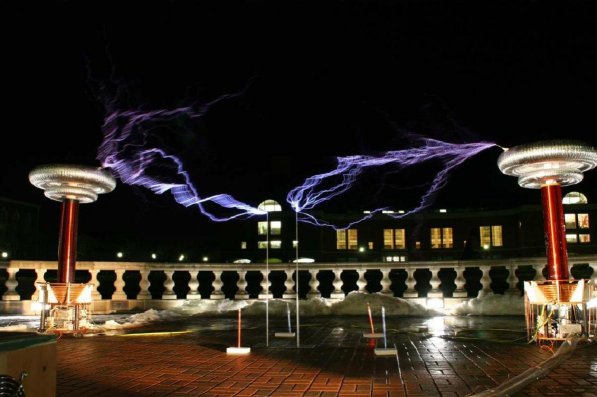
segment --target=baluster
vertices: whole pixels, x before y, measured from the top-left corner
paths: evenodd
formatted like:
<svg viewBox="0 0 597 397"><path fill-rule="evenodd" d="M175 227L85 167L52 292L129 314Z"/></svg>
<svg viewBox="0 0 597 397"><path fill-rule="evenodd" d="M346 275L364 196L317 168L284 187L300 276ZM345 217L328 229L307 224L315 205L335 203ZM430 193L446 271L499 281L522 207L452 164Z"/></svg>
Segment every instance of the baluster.
<svg viewBox="0 0 597 397"><path fill-rule="evenodd" d="M261 279L260 285L262 289L258 295L259 299L263 299L272 298L272 296L270 292L270 286L269 275L265 270L261 270L260 272L262 276L262 281Z"/></svg>
<svg viewBox="0 0 597 397"><path fill-rule="evenodd" d="M310 298L315 297L321 297L321 294L317 287L318 287L319 283L317 279L318 270L309 270L310 276L309 285L310 289L307 296Z"/></svg>
<svg viewBox="0 0 597 397"><path fill-rule="evenodd" d="M341 278L342 270L335 269L333 272L335 277L332 283L334 288L333 292L330 294L330 298L333 299L342 299L346 296L345 295L342 289L343 282Z"/></svg>
<svg viewBox="0 0 597 397"><path fill-rule="evenodd" d="M98 301L102 300L102 297L98 290L99 284L98 280L97 278L100 271L99 269L92 269L88 270L90 274L90 279L89 283L93 285L92 294L92 300L94 301Z"/></svg>
<svg viewBox="0 0 597 397"><path fill-rule="evenodd" d="M149 277L150 271L145 269L141 269L143 270L140 270L140 276L139 285L140 289L138 294L137 297L138 300L147 300L152 299L151 293L150 293L149 289L151 284L149 280Z"/></svg>
<svg viewBox="0 0 597 397"><path fill-rule="evenodd" d="M165 278L164 283L163 281L164 290L162 296L162 300L172 300L177 298L175 293L173 289L175 284L172 277L173 277L174 271L175 270L164 270Z"/></svg>
<svg viewBox="0 0 597 397"><path fill-rule="evenodd" d="M533 280L537 282L542 282L546 280L543 274L543 269L545 268L545 264L540 264L538 265L533 265L533 267L536 273L534 278Z"/></svg>
<svg viewBox="0 0 597 397"><path fill-rule="evenodd" d="M418 296L418 292L415 287L416 287L416 280L414 276L416 269L417 268L409 267L405 269L407 273L407 278L405 282L407 287L403 294L404 299L405 298L417 298Z"/></svg>
<svg viewBox="0 0 597 397"><path fill-rule="evenodd" d="M114 285L115 289L111 299L114 301L125 300L127 300L127 297L124 291L125 282L124 281L123 276L125 272L125 269L117 269L115 270L116 276L116 280L115 278Z"/></svg>
<svg viewBox="0 0 597 397"><path fill-rule="evenodd" d="M367 293L368 291L366 290L367 282L365 278L365 276L366 270L362 269L358 269L360 270L357 270L358 276L359 276L357 282L358 291L363 293Z"/></svg>
<svg viewBox="0 0 597 397"><path fill-rule="evenodd" d="M199 283L198 278L198 274L199 273L190 271L189 274L190 277L188 283L189 291L188 291L186 299L192 300L196 300L201 298L201 297L198 291Z"/></svg>
<svg viewBox="0 0 597 397"><path fill-rule="evenodd" d="M456 277L454 281L456 288L454 291L452 296L455 298L461 298L466 297L468 296L467 292L465 288L466 282L466 280L464 276L465 267L463 266L459 266L455 269L456 271Z"/></svg>
<svg viewBox="0 0 597 397"><path fill-rule="evenodd" d="M212 283L213 288L214 288L210 296L210 299L217 300L223 299L226 297L225 296L222 290L223 285L223 281L221 280L222 272L223 271L213 271L215 277Z"/></svg>
<svg viewBox="0 0 597 397"><path fill-rule="evenodd" d="M295 298L296 296L296 291L293 290L293 285L294 287L295 283L292 278L293 271L291 270L285 270L286 275L286 279L284 283L286 289L283 294L283 298Z"/></svg>
<svg viewBox="0 0 597 397"><path fill-rule="evenodd" d="M32 295L31 300L34 301L38 301L39 299L39 289L38 282L40 283L45 282L44 277L46 270L45 268L40 268L36 270L35 274L35 278L33 281L33 285L35 289L33 294Z"/></svg>
<svg viewBox="0 0 597 397"><path fill-rule="evenodd" d="M431 277L430 281L431 289L427 294L428 299L429 298L441 298L443 297L443 293L439 288L441 281L438 274L440 269L441 268L433 267L429 268L429 269L431 273Z"/></svg>
<svg viewBox="0 0 597 397"><path fill-rule="evenodd" d="M483 266L479 267L482 273L482 278L481 276L480 282L482 286L481 290L479 290L478 295L478 297L482 297L492 292L491 285L490 287L491 281L491 279L489 274L491 267L489 266Z"/></svg>
<svg viewBox="0 0 597 397"><path fill-rule="evenodd" d="M2 299L8 301L16 301L20 300L20 296L16 289L17 285L18 287L18 282L16 278L16 274L19 270L19 268L12 267L8 267L6 270L8 274L8 277L5 283L7 290L3 295Z"/></svg>
<svg viewBox="0 0 597 397"><path fill-rule="evenodd" d="M390 289L391 285L391 280L389 276L391 269L381 269L382 277L382 278L380 282L382 288L380 292L381 294L385 295L389 295L393 296L393 291Z"/></svg>
<svg viewBox="0 0 597 397"><path fill-rule="evenodd" d="M246 278L246 273L248 272L240 270L242 271L237 271L239 278L237 285L238 289L235 295L235 299L248 299L249 295L246 290L247 283Z"/></svg>
<svg viewBox="0 0 597 397"><path fill-rule="evenodd" d="M516 275L516 270L517 266L515 265L510 265L508 269L509 273L508 278L509 287L507 291L506 290L506 294L510 295L519 296L521 295L521 291L517 288L518 278Z"/></svg>

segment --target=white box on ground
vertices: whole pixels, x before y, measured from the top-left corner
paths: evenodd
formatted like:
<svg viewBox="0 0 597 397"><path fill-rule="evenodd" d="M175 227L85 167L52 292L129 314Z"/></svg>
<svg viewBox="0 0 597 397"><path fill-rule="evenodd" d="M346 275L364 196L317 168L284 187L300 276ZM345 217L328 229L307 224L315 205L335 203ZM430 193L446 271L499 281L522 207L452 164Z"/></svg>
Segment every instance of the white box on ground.
<svg viewBox="0 0 597 397"><path fill-rule="evenodd" d="M273 335L275 335L275 337L286 338L292 338L296 336L296 333L294 332L277 332Z"/></svg>
<svg viewBox="0 0 597 397"><path fill-rule="evenodd" d="M383 338L383 334L381 333L363 333L363 337L365 338L369 338L374 339Z"/></svg>
<svg viewBox="0 0 597 397"><path fill-rule="evenodd" d="M375 348L374 351L375 355L380 356L394 356L398 354L397 351L397 349L393 348Z"/></svg>
<svg viewBox="0 0 597 397"><path fill-rule="evenodd" d="M250 353L251 349L250 347L229 347L226 349L226 353L229 354L235 354L239 355L248 354Z"/></svg>

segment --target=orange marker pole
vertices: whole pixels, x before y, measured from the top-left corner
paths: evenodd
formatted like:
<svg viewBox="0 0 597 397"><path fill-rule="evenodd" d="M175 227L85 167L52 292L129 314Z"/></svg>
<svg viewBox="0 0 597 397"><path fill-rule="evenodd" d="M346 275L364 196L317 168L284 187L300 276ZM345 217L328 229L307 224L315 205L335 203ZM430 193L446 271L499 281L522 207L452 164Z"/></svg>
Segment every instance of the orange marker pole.
<svg viewBox="0 0 597 397"><path fill-rule="evenodd" d="M367 303L367 305L369 320L371 329L371 333L374 334L375 334L373 322L371 310L369 303Z"/></svg>

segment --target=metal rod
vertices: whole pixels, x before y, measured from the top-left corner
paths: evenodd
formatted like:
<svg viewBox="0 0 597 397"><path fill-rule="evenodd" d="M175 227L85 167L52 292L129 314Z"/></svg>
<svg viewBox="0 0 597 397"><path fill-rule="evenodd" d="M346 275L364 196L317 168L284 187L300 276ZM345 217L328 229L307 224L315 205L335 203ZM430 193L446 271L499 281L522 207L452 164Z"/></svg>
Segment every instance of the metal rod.
<svg viewBox="0 0 597 397"><path fill-rule="evenodd" d="M298 224L298 223L298 211L295 212L295 225L296 247L296 279L295 283L296 287L296 338L297 348L301 347L300 346L300 327L299 304L299 258L298 254L299 250Z"/></svg>
<svg viewBox="0 0 597 397"><path fill-rule="evenodd" d="M47 300L48 288L47 290L48 285L49 284L45 283L40 286L42 300L41 304L40 317L40 321L39 332L44 332L46 329L45 325L46 321L46 308Z"/></svg>
<svg viewBox="0 0 597 397"><path fill-rule="evenodd" d="M241 309L238 309L238 316L237 335L237 347L241 348Z"/></svg>
<svg viewBox="0 0 597 397"><path fill-rule="evenodd" d="M291 327L291 314L288 302L287 303L287 314L288 328L288 332L290 333L292 332Z"/></svg>
<svg viewBox="0 0 597 397"><path fill-rule="evenodd" d="M266 225L267 230L266 237L266 274L265 276L266 286L265 290L266 294L266 347L269 347L269 234L270 230L269 225L269 212L266 212Z"/></svg>

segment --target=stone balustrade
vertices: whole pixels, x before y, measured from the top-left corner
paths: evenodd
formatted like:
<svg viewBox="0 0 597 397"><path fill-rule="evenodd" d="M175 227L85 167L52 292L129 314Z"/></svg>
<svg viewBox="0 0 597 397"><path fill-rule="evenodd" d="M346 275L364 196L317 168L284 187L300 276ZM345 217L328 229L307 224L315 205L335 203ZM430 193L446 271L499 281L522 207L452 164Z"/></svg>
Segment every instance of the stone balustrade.
<svg viewBox="0 0 597 397"><path fill-rule="evenodd" d="M191 263L88 262L77 262L77 275L87 271L88 276L85 281L94 284L94 313L105 313L126 310L175 307L187 300L208 299L235 299L296 298L296 264L270 264L266 275L266 264ZM443 299L446 305L493 292L522 295L521 280L544 280L545 258L517 258L504 260L488 260L379 263L321 263L299 264L299 298L322 297L341 300L350 291L372 292L425 302L426 298ZM32 303L38 298L33 284L52 279L46 273L57 268L56 261L20 261L0 262L0 292L4 290L0 304L0 312L27 314L35 311ZM583 277L597 282L597 255L570 257L570 270L573 275L576 267L584 272ZM185 276L175 283L176 274ZM162 274L151 282L152 274ZM22 270L27 276L18 277ZM200 276L209 273L213 278ZM32 291L28 296L23 290ZM109 277L99 277L108 273Z"/></svg>

